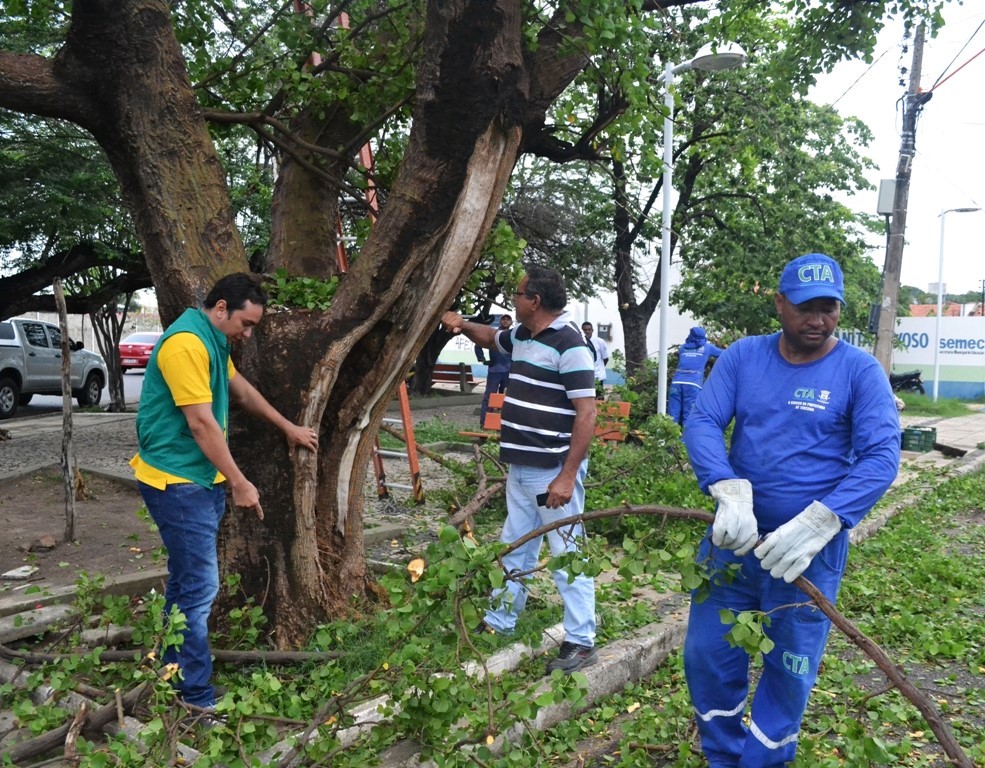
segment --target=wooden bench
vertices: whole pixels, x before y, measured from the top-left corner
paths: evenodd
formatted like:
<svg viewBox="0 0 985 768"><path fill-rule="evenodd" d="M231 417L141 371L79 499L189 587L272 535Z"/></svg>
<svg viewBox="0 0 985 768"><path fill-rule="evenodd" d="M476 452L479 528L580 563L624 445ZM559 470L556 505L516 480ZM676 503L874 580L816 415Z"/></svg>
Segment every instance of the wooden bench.
<svg viewBox="0 0 985 768"><path fill-rule="evenodd" d="M631 403L622 401L596 401L597 416L595 432L595 437L606 442L625 442L628 432L628 421ZM501 426L501 411L505 398L504 393L491 393L489 399L488 408L483 423L483 432L461 431L460 435L483 441L490 439L498 439Z"/></svg>
<svg viewBox="0 0 985 768"><path fill-rule="evenodd" d="M480 442L483 442L489 439L498 439L501 426L501 411L505 398L505 393L490 393L487 409L483 422L483 431L459 431L460 436L472 438Z"/></svg>
<svg viewBox="0 0 985 768"><path fill-rule="evenodd" d="M432 383L446 383L457 384L462 392L470 394L476 385L473 375L471 365L461 362L459 363L437 363L433 370Z"/></svg>

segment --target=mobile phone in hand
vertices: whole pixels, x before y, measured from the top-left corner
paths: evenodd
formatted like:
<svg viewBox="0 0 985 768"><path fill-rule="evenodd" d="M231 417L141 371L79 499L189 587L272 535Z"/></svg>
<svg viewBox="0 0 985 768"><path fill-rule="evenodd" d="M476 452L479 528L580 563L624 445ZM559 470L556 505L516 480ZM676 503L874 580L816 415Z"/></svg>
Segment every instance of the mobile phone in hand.
<svg viewBox="0 0 985 768"><path fill-rule="evenodd" d="M538 506L545 507L547 502L548 493L544 492L536 496L536 501Z"/></svg>

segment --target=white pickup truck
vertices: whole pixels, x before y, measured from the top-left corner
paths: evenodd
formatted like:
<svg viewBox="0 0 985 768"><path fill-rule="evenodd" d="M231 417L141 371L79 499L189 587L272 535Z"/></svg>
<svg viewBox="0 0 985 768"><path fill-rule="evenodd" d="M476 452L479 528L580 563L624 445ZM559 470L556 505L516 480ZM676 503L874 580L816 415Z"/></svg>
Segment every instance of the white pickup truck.
<svg viewBox="0 0 985 768"><path fill-rule="evenodd" d="M34 395L60 395L62 353L60 328L49 323L21 318L15 318L0 322L0 419L11 418L19 405L27 405ZM70 342L72 394L81 406L98 405L108 378L106 366L101 356L82 347L82 342Z"/></svg>

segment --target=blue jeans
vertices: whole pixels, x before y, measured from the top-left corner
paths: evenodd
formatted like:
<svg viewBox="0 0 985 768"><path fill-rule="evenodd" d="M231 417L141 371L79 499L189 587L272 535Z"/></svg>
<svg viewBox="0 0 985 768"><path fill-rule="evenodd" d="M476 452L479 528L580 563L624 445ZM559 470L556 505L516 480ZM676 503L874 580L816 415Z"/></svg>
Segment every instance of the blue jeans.
<svg viewBox="0 0 985 768"><path fill-rule="evenodd" d="M536 496L546 491L549 484L559 474L560 466L550 468L510 465L507 477L506 492L508 514L501 536L501 542L510 543L533 530L565 517L581 514L584 510L585 495L583 482L587 471L587 459L579 467L572 498L567 505L557 509L538 506ZM584 646L593 647L596 630L594 579L579 574L571 583L565 570L555 570L553 576L564 605L564 619L565 641ZM485 615L485 622L497 632L508 634L514 630L519 613L523 610L528 595L526 587L516 580L509 580L504 588L493 592L490 608ZM536 568L543 537L537 537L505 556L502 561L508 572L527 572ZM584 534L581 524L549 532L547 537L552 556L578 551L578 539Z"/></svg>
<svg viewBox="0 0 985 768"><path fill-rule="evenodd" d="M733 552L713 547L707 534L698 551L699 562L707 558L716 571L738 562L743 571L731 584L714 578L710 595L701 603L692 598L683 654L686 679L696 713L703 751L712 768L781 768L794 760L801 723L823 655L831 621L820 610L809 605L809 598L797 587L769 575L752 552L740 557ZM743 721L748 699L750 657L744 649L730 646L724 637L728 629L720 620L721 610L741 611L750 610L771 611L771 623L764 633L776 643L774 649L763 656L763 670L752 700L749 727ZM814 558L803 574L831 601L835 601L847 560L848 531L839 532Z"/></svg>
<svg viewBox="0 0 985 768"><path fill-rule="evenodd" d="M181 647L168 647L163 656L164 663L177 663L182 671L181 679L174 682L182 700L195 706L208 707L214 704L214 689L211 683L212 661L208 638L208 621L219 586L216 540L219 525L225 510L225 485L216 485L208 489L193 483L170 484L162 491L143 483L138 483L139 490L151 516L157 525L168 554L168 580L165 593L165 615L176 605L186 617L187 623Z"/></svg>

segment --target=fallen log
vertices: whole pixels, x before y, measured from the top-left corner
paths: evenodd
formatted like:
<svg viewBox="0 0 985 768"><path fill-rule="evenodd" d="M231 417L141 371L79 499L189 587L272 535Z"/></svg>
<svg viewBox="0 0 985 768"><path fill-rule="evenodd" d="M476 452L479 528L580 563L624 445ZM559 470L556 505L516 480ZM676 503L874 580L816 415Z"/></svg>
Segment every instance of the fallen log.
<svg viewBox="0 0 985 768"><path fill-rule="evenodd" d="M321 662L341 657L342 653L337 651L315 652L301 652L256 650L250 651L212 649L212 655L217 662L238 664L261 663L273 665L285 665ZM45 664L78 657L79 653L42 653L16 650L0 644L0 658L19 661L31 665ZM99 657L102 662L120 662L148 660L151 653L150 649L118 650L103 649Z"/></svg>
<svg viewBox="0 0 985 768"><path fill-rule="evenodd" d="M99 729L113 721L117 716L117 703L114 701L97 708L88 716L83 716L81 726L77 721L78 715L74 716L61 726L38 736L13 745L3 756L15 765L23 764L64 745L74 728ZM123 710L130 715L150 688L147 682L143 682L128 691L123 697Z"/></svg>

